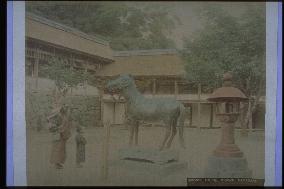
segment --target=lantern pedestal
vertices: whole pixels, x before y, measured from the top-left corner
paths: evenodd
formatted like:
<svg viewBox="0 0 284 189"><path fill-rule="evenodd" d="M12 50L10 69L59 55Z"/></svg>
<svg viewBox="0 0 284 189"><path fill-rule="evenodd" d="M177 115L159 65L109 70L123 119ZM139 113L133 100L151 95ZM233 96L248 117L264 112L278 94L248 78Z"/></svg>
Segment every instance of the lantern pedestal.
<svg viewBox="0 0 284 189"><path fill-rule="evenodd" d="M222 124L222 137L220 143L213 153L216 157L232 157L234 158L239 157L243 157L243 154L239 148L235 143L234 136L234 124L236 121L238 117L239 113L218 113L217 116L221 122Z"/></svg>
<svg viewBox="0 0 284 189"><path fill-rule="evenodd" d="M252 174L252 172L248 167L246 158L242 157L236 158L229 157L231 158L223 157L217 157L213 155L208 158L208 166L206 170L205 171L205 177L208 178L251 178Z"/></svg>
<svg viewBox="0 0 284 189"><path fill-rule="evenodd" d="M239 148L235 143L234 138L234 124L238 117L238 113L221 113L217 115L222 123L222 135L221 142L213 152L213 155L209 157L208 162L208 166L205 172L205 176L209 178L250 178L252 174L252 171L248 169L247 161L243 154Z"/></svg>

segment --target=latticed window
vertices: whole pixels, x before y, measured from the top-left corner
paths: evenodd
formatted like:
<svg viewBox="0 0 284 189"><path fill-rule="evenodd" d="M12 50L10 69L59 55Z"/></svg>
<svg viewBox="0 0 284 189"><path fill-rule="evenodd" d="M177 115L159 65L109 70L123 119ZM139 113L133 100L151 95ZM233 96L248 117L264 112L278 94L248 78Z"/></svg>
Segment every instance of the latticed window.
<svg viewBox="0 0 284 189"><path fill-rule="evenodd" d="M198 88L197 84L191 83L182 83L180 84L179 85L179 93L182 94L197 94L198 92Z"/></svg>

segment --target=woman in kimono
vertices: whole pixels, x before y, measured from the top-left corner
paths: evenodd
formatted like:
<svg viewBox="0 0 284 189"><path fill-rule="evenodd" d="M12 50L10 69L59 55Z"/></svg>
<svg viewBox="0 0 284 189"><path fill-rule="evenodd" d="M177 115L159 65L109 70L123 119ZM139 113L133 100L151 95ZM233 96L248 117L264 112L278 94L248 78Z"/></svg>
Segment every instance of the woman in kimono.
<svg viewBox="0 0 284 189"><path fill-rule="evenodd" d="M57 117L56 126L52 128L56 138L53 140L52 149L50 162L55 165L55 167L59 169L63 168L63 165L66 159L66 143L68 139L69 139L71 135L71 130L70 132L71 127L71 123L69 117L70 112L69 107L64 107L60 109L59 114Z"/></svg>

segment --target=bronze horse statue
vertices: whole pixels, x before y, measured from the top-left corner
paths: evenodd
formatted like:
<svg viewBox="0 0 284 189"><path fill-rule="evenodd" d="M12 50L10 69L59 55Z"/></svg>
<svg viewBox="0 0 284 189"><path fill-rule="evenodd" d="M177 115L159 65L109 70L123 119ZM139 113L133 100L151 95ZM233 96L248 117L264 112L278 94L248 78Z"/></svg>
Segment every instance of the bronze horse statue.
<svg viewBox="0 0 284 189"><path fill-rule="evenodd" d="M109 81L106 86L106 91L112 94L118 93L125 98L126 102L127 109L126 116L129 123L130 128L130 132L129 145L133 145L133 134L135 137L135 145L138 145L138 129L140 121L163 121L166 127L166 131L164 139L161 144L160 150L164 150L165 144L168 149L171 145L178 128L180 145L185 149L185 145L183 135L183 129L185 117L185 108L182 103L178 101L174 98L167 97L145 98L137 89L134 80L130 75L126 74L120 76L114 80Z"/></svg>

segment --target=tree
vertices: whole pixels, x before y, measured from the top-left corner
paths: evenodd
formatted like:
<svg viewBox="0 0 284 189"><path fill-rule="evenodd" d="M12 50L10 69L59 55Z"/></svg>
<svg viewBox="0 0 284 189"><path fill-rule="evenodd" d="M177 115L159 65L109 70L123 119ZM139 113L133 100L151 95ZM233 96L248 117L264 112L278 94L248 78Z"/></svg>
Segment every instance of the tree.
<svg viewBox="0 0 284 189"><path fill-rule="evenodd" d="M42 74L44 75L55 82L55 86L56 86L54 93L54 106L61 105L66 95L69 90L76 87L81 84L84 84L85 80L86 82L88 78L89 77L87 72L86 72L82 69L75 69L67 60L54 57L48 64L48 66L43 67Z"/></svg>
<svg viewBox="0 0 284 189"><path fill-rule="evenodd" d="M173 40L169 38L169 35L176 24L180 24L178 18L168 14L167 5L153 4L136 7L132 6L125 2L83 2L85 3L69 2L67 4L63 2L27 2L27 12L31 12L61 23L78 29L89 34L94 34L110 41L110 46L115 50L131 50L142 49L165 48L174 48L175 46Z"/></svg>
<svg viewBox="0 0 284 189"><path fill-rule="evenodd" d="M253 102L250 107L246 106L245 108L246 116L242 123L243 127L247 127L249 121L259 102L261 95L264 95L265 87L265 15L265 8L248 8L240 18L232 16L219 7L211 6L201 10L201 15L204 20L205 24L204 28L196 34L194 39L191 40L187 39L184 52L182 51L183 57L186 61L187 78L192 81L198 82L206 86L211 90L221 85L222 76L225 72L229 71L233 72L235 85L242 90L249 98Z"/></svg>

